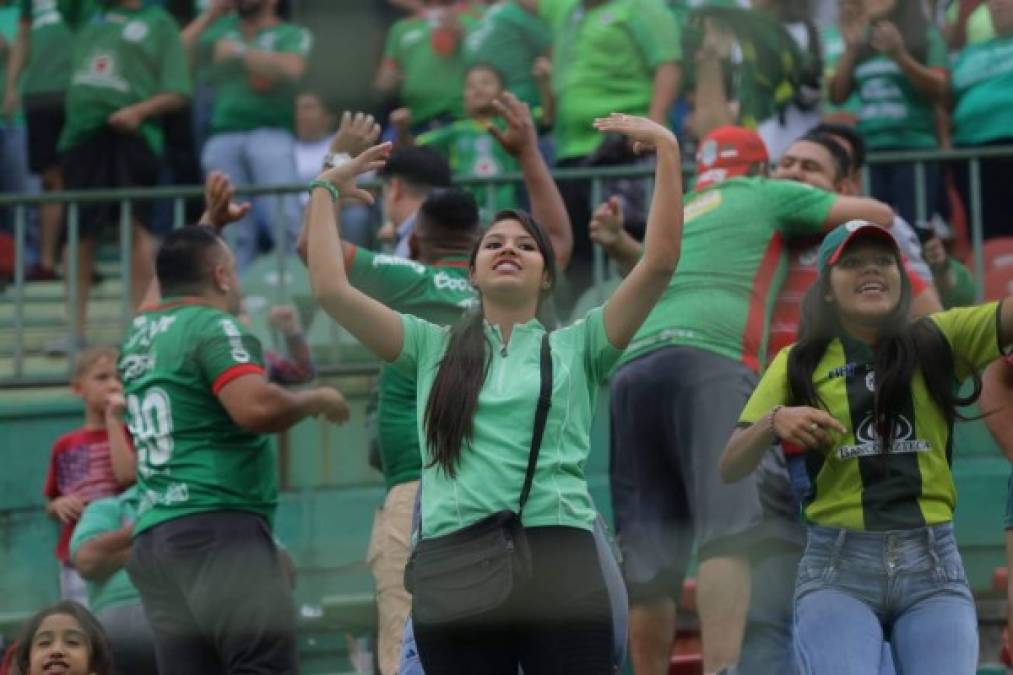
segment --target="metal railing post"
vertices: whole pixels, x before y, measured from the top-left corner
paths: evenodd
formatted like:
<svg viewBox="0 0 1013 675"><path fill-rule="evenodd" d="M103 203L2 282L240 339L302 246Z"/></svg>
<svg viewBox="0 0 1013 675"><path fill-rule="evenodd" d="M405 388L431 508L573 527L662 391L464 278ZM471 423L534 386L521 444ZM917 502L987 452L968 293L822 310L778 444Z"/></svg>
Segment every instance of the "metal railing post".
<svg viewBox="0 0 1013 675"><path fill-rule="evenodd" d="M285 303L287 295L286 264L286 258L289 247L289 223L286 222L284 205L285 193L277 193L275 201L275 245L277 281L275 292L275 303L280 304Z"/></svg>
<svg viewBox="0 0 1013 675"><path fill-rule="evenodd" d="M24 317L25 271L26 235L26 207L22 205L15 208L15 268L14 273L15 295L15 333L14 356L14 378L21 378L24 373L24 332L25 328Z"/></svg>
<svg viewBox="0 0 1013 675"><path fill-rule="evenodd" d="M132 295L132 287L133 258L132 254L133 242L132 217L132 205L129 199L123 199L120 204L120 272L122 292L121 303L121 330L125 332L130 322L133 310Z"/></svg>
<svg viewBox="0 0 1013 675"><path fill-rule="evenodd" d="M181 197L177 197L173 199L173 229L179 229L185 225L185 200Z"/></svg>
<svg viewBox="0 0 1013 675"><path fill-rule="evenodd" d="M68 317L70 324L69 336L70 336L71 358L76 353L78 344L81 338L77 323L78 309L78 252L80 240L79 205L75 200L69 203L67 218L67 227L68 235L66 251L66 280ZM73 357L68 361L68 374L71 372Z"/></svg>
<svg viewBox="0 0 1013 675"><path fill-rule="evenodd" d="M915 225L919 227L925 227L927 223L928 219L926 200L926 185L925 166L923 161L917 161L915 164L915 215L916 221Z"/></svg>
<svg viewBox="0 0 1013 675"><path fill-rule="evenodd" d="M984 243L982 214L981 173L980 161L976 158L971 158L969 170L972 247L974 255L976 290L976 301L980 303L984 300L985 278L985 268L983 248Z"/></svg>
<svg viewBox="0 0 1013 675"><path fill-rule="evenodd" d="M596 301L600 305L606 301L604 289L606 256L604 250L596 243L592 243L593 259L593 279ZM590 212L592 213L602 201L602 180L598 177L592 179L590 198Z"/></svg>

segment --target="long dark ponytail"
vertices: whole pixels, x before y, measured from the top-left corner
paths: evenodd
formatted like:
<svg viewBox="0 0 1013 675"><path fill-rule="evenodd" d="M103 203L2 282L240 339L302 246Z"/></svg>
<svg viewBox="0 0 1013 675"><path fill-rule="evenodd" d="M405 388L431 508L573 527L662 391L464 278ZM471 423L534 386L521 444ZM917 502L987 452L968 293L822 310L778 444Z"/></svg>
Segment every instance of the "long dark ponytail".
<svg viewBox="0 0 1013 675"><path fill-rule="evenodd" d="M958 406L967 405L977 400L981 390L980 374L973 373L973 391L967 396L962 398L957 390L953 352L942 334L932 321L924 317L912 323L908 318L911 302L911 285L900 258L894 253L895 260L901 272L902 292L899 304L883 323L874 351L874 405L873 418L876 435L880 440L884 463L894 440L900 411L909 399L913 380L917 370L921 370L928 393L949 424L964 418L958 411ZM828 409L816 392L813 375L829 344L842 333L836 310L826 298L830 288L828 267L804 296L798 340L789 353L787 370L790 402L794 405L804 405Z"/></svg>
<svg viewBox="0 0 1013 675"><path fill-rule="evenodd" d="M424 427L430 460L427 466L437 466L453 479L456 475L463 446L472 440L474 419L478 404L478 398L490 364L491 352L486 343L482 306L469 312L451 329L447 347L431 389L424 414ZM556 259L551 241L541 226L536 223L528 213L520 210L504 210L496 214L493 223L509 220L517 221L533 239L544 260L544 272L549 283L538 298L540 310L556 279ZM469 266L473 271L478 252L484 240L482 236L472 249Z"/></svg>

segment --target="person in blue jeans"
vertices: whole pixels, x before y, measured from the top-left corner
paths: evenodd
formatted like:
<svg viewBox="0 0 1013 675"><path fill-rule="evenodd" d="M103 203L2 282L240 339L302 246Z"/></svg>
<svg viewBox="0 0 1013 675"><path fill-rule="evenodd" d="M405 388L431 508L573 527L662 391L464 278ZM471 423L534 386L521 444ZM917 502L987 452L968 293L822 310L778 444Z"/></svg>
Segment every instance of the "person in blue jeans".
<svg viewBox="0 0 1013 675"><path fill-rule="evenodd" d="M896 243L887 229L862 221L850 221L829 232L818 251L819 279L805 296L798 341L778 352L747 404L719 462L722 479L733 483L753 471L776 440L806 448L806 467L814 487L805 498L806 547L798 568L795 590L795 657L800 673L820 675L861 675L878 672L884 659L882 643L888 640L897 673L969 675L975 672L979 647L975 607L953 533L952 516L956 497L951 469L952 431L959 405L968 404L980 391L979 371L1013 345L1013 302L1001 301L935 313L912 323L907 320L912 290ZM976 381L972 396L961 398L956 385L969 377Z"/></svg>

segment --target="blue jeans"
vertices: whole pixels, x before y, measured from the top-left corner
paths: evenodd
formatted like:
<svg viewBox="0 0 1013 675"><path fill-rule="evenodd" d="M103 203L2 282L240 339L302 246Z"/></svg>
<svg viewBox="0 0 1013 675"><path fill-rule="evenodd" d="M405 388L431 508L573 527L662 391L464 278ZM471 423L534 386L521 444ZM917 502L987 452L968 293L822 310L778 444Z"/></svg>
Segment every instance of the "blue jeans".
<svg viewBox="0 0 1013 675"><path fill-rule="evenodd" d="M795 651L800 673L811 675L863 675L880 672L884 638L890 642L897 675L974 675L978 656L978 637L975 607L950 523L911 530L886 532L851 531L810 525L807 529L807 546L799 566L795 595Z"/></svg>
<svg viewBox="0 0 1013 675"><path fill-rule="evenodd" d="M208 139L202 154L202 162L205 173L217 170L225 172L236 186L291 184L299 181L294 158L294 139L290 132L284 129L265 128L244 132L232 132L215 134ZM274 241L279 213L284 220L282 229L288 234L283 244L288 252L293 252L300 228L301 210L298 194L258 196L252 199L253 207L250 214L224 231L224 235L235 253L239 268L244 270L258 255L258 242L262 237Z"/></svg>
<svg viewBox="0 0 1013 675"><path fill-rule="evenodd" d="M30 174L27 152L27 133L24 124L8 124L0 121L0 193L26 193L35 194L41 191L38 179ZM25 264L26 268L36 264L38 256L37 208L25 208L26 237ZM14 236L15 208L0 209L0 231L7 232Z"/></svg>

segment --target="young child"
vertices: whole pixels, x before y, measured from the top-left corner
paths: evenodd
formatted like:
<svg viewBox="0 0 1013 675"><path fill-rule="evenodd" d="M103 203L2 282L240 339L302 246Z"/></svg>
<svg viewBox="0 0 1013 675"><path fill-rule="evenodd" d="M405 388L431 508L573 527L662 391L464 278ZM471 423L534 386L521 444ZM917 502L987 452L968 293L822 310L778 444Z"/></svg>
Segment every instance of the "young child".
<svg viewBox="0 0 1013 675"><path fill-rule="evenodd" d="M397 144L415 144L433 147L446 157L455 175L489 177L520 172L516 161L492 135L499 131L497 112L492 103L504 92L503 76L496 69L484 64L475 64L467 70L463 97L465 118L423 134L413 139L410 132L412 121L411 112L405 107L391 113L391 123L395 128ZM513 184L501 184L495 188L493 202L489 204L489 193L485 183L470 187L482 209L483 220L487 220L498 211L518 207L516 188Z"/></svg>
<svg viewBox="0 0 1013 675"><path fill-rule="evenodd" d="M61 597L86 604L84 582L69 563L69 542L75 525L85 506L93 500L114 495L133 480L135 460L128 436L122 420L124 404L121 384L116 370L117 352L114 348L97 347L83 350L77 357L71 381L73 392L84 401L85 421L82 427L60 437L53 446L43 492L48 501L46 508L47 513L62 524L55 553L61 565Z"/></svg>
<svg viewBox="0 0 1013 675"><path fill-rule="evenodd" d="M103 630L98 622L83 606L71 601L63 601L40 611L29 621L17 647L15 662L19 675L45 675L49 673L59 673L63 675L112 675L111 653Z"/></svg>

